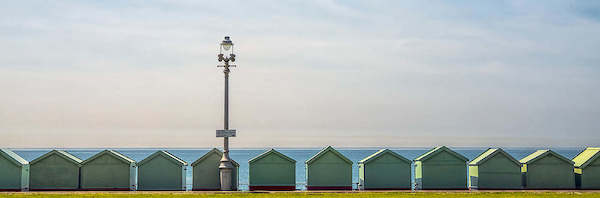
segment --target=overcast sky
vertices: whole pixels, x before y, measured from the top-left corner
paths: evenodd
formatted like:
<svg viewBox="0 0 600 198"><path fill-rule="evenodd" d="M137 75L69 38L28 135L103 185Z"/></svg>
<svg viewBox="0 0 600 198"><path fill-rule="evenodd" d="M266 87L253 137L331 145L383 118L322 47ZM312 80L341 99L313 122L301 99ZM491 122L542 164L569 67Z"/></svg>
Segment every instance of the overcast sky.
<svg viewBox="0 0 600 198"><path fill-rule="evenodd" d="M0 147L77 147L219 147L223 141L215 137L215 130L222 128L223 72L215 66L218 45L225 35L230 35L235 45L238 66L231 73L231 128L238 129L238 137L232 138L232 147L319 147L330 145L341 147L462 146L583 146L600 145L600 1L394 1L330 1L326 0L270 1L7 1L0 8Z"/></svg>

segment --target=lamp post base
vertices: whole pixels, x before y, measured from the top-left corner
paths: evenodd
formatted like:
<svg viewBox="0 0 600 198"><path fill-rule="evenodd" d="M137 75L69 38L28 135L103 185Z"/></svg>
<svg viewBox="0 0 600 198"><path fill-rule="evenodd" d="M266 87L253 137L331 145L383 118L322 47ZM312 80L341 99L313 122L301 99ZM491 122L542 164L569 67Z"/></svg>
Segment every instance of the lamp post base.
<svg viewBox="0 0 600 198"><path fill-rule="evenodd" d="M233 187L233 169L235 168L229 157L229 153L228 149L226 149L220 161L219 167L220 177L220 189L223 191L231 191L236 189L238 189Z"/></svg>
<svg viewBox="0 0 600 198"><path fill-rule="evenodd" d="M223 191L232 191L233 189L233 184L232 175L233 169L231 168L223 168L219 167L220 173L220 189Z"/></svg>

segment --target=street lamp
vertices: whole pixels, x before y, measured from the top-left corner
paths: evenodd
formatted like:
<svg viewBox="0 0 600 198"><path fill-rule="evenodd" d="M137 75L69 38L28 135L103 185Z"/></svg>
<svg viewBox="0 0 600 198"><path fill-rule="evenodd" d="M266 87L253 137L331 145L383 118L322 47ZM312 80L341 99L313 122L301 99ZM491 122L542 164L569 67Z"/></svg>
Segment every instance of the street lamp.
<svg viewBox="0 0 600 198"><path fill-rule="evenodd" d="M234 168L235 168L229 156L229 137L236 137L236 130L229 130L228 103L229 99L228 94L228 82L230 70L229 67L234 67L237 65L230 65L229 62L235 62L235 54L233 54L233 42L231 41L229 36L225 36L224 40L221 42L218 57L218 61L225 63L223 65L219 65L216 67L224 67L224 71L223 69L225 80L224 87L224 130L216 130L216 137L224 137L224 150L223 155L220 161L219 167L220 177L220 182L221 190L226 191L237 189L233 185L233 178L232 173Z"/></svg>

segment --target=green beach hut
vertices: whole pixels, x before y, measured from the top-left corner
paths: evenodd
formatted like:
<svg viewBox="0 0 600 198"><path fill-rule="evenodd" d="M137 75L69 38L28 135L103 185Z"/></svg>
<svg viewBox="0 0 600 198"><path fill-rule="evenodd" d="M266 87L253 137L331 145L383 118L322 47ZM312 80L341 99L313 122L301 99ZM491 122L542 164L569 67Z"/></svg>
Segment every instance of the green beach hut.
<svg viewBox="0 0 600 198"><path fill-rule="evenodd" d="M528 189L574 189L575 185L574 162L550 150L539 150L520 160L522 167L522 172L524 176L523 185Z"/></svg>
<svg viewBox="0 0 600 198"><path fill-rule="evenodd" d="M574 170L576 175L576 183L579 188L584 189L600 189L600 147L596 148L591 148L586 148L586 149L580 153L573 159L575 168Z"/></svg>
<svg viewBox="0 0 600 198"><path fill-rule="evenodd" d="M249 190L296 190L296 183L295 173L296 161L293 159L273 149L267 151L249 161Z"/></svg>
<svg viewBox="0 0 600 198"><path fill-rule="evenodd" d="M37 158L30 162L30 190L75 190L79 188L80 168L82 160L65 151L53 150Z"/></svg>
<svg viewBox="0 0 600 198"><path fill-rule="evenodd" d="M467 189L467 164L468 159L462 155L444 146L437 147L425 153L414 160L415 164L415 175L416 189Z"/></svg>
<svg viewBox="0 0 600 198"><path fill-rule="evenodd" d="M469 163L469 186L473 189L522 189L521 163L500 148L491 149L491 148L485 151Z"/></svg>
<svg viewBox="0 0 600 198"><path fill-rule="evenodd" d="M135 161L116 151L112 150L105 150L83 161L81 169L81 189L88 190L135 190L136 188L135 182L136 176L136 170L135 172L136 165Z"/></svg>
<svg viewBox="0 0 600 198"><path fill-rule="evenodd" d="M407 159L400 155L388 149L383 149L375 153L358 162L359 176L359 187L365 190L390 190L411 189L411 165L412 161Z"/></svg>
<svg viewBox="0 0 600 198"><path fill-rule="evenodd" d="M306 166L307 190L352 190L352 162L350 160L330 146L328 146L309 159L305 162Z"/></svg>
<svg viewBox="0 0 600 198"><path fill-rule="evenodd" d="M7 149L0 149L0 191L25 191L29 190L29 163L24 159L12 151Z"/></svg>
<svg viewBox="0 0 600 198"><path fill-rule="evenodd" d="M198 190L209 191L220 190L220 177L219 168L220 160L224 154L219 150L214 148L191 164L193 172L193 185L192 190ZM233 190L238 190L239 170L239 164L232 159L232 162L236 168L233 172Z"/></svg>
<svg viewBox="0 0 600 198"><path fill-rule="evenodd" d="M166 151L161 150L154 153L143 160L137 163L138 169L138 190L186 190L186 179L187 163L179 158Z"/></svg>

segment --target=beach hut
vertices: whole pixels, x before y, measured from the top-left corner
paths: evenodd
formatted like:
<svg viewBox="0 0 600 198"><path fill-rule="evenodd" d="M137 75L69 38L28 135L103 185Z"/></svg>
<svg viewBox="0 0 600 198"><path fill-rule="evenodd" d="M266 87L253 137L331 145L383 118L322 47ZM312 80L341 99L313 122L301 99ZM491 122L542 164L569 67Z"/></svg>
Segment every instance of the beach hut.
<svg viewBox="0 0 600 198"><path fill-rule="evenodd" d="M12 151L7 149L0 149L0 191L27 191L29 188L29 163L24 159Z"/></svg>
<svg viewBox="0 0 600 198"><path fill-rule="evenodd" d="M415 175L416 189L467 189L467 163L468 159L462 155L444 146L437 147L429 151L415 159Z"/></svg>
<svg viewBox="0 0 600 198"><path fill-rule="evenodd" d="M193 170L193 185L192 190L204 190L202 191L220 190L220 177L219 168L220 160L224 154L219 150L214 148L191 164ZM232 159L232 163L234 164L235 168L233 172L233 190L237 190L238 186L239 164Z"/></svg>
<svg viewBox="0 0 600 198"><path fill-rule="evenodd" d="M113 150L105 150L83 161L81 168L81 189L86 190L135 190L136 188L135 182L136 176L136 170L135 172L136 165L135 161Z"/></svg>
<svg viewBox="0 0 600 198"><path fill-rule="evenodd" d="M187 163L177 157L166 151L161 150L154 153L143 160L137 163L138 169L138 190L186 190L186 179Z"/></svg>
<svg viewBox="0 0 600 198"><path fill-rule="evenodd" d="M30 162L30 190L75 190L79 188L80 168L82 160L65 151L53 150L37 158Z"/></svg>
<svg viewBox="0 0 600 198"><path fill-rule="evenodd" d="M517 160L500 148L491 149L491 148L485 151L469 163L469 186L473 189L518 189L522 188L521 165Z"/></svg>
<svg viewBox="0 0 600 198"><path fill-rule="evenodd" d="M573 160L575 163L576 185L582 189L600 189L600 147L596 148L587 148L576 156Z"/></svg>
<svg viewBox="0 0 600 198"><path fill-rule="evenodd" d="M328 146L309 159L305 162L306 166L307 190L352 190L352 162L350 160L330 146Z"/></svg>
<svg viewBox="0 0 600 198"><path fill-rule="evenodd" d="M522 172L524 176L523 185L528 189L574 189L575 187L574 162L550 150L539 150L520 160L522 167Z"/></svg>
<svg viewBox="0 0 600 198"><path fill-rule="evenodd" d="M296 188L295 181L296 183L295 173L296 161L293 159L271 148L270 150L250 160L249 161L249 190L295 190Z"/></svg>
<svg viewBox="0 0 600 198"><path fill-rule="evenodd" d="M411 165L412 161L407 159L400 155L388 149L383 149L375 153L358 162L359 176L359 187L366 190L388 190L411 189Z"/></svg>

